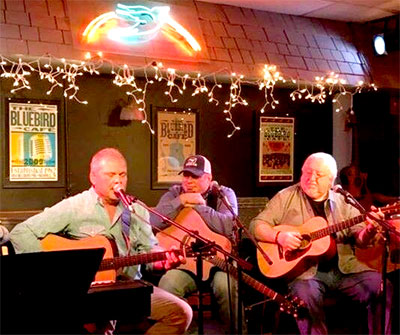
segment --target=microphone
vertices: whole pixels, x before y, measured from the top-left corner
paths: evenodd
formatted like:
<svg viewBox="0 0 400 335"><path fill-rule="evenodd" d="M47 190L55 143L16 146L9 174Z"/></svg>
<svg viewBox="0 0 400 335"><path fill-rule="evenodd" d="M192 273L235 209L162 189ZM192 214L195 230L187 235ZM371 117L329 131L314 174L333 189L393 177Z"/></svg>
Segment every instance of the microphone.
<svg viewBox="0 0 400 335"><path fill-rule="evenodd" d="M211 191L213 193L217 195L234 216L236 215L233 209L232 205L222 189L222 188L218 183L217 181L213 180L210 185Z"/></svg>
<svg viewBox="0 0 400 335"><path fill-rule="evenodd" d="M122 202L127 209L129 209L129 211L134 212L134 210L132 204L132 200L125 192L121 185L117 184L115 186L114 184L113 190L116 195Z"/></svg>
<svg viewBox="0 0 400 335"><path fill-rule="evenodd" d="M222 191L220 186L217 181L213 180L210 185L211 192L218 195L221 195Z"/></svg>
<svg viewBox="0 0 400 335"><path fill-rule="evenodd" d="M345 202L351 205L356 208L362 213L366 212L366 211L363 206L359 203L351 193L343 189L341 185L337 184L330 189L334 191L335 192L340 194L345 198Z"/></svg>
<svg viewBox="0 0 400 335"><path fill-rule="evenodd" d="M330 189L333 191L342 195L347 198L353 198L353 196L348 191L344 190L342 186L338 184L334 186Z"/></svg>

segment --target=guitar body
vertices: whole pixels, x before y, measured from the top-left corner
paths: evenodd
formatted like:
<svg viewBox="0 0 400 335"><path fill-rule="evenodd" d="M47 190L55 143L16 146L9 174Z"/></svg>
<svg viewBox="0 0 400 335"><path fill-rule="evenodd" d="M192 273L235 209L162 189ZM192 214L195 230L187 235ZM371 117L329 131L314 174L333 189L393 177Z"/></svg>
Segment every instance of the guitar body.
<svg viewBox="0 0 400 335"><path fill-rule="evenodd" d="M67 238L52 234L48 234L44 239L41 240L42 251L68 250L83 249L101 248L105 248L105 253L102 259L112 259L114 256L114 249L112 244L109 239L104 236L100 235L95 236L77 240L73 239L67 239ZM112 269L111 270L97 271L93 284L99 284L105 282L115 282L117 275L116 270Z"/></svg>
<svg viewBox="0 0 400 335"><path fill-rule="evenodd" d="M370 267L380 272L382 271L382 256L384 252L385 242L380 238L373 247L365 249L356 248L356 257L361 261ZM387 265L387 272L389 273L394 271L400 269L400 264L397 259L397 261L392 263L392 258L390 257L392 253L399 253L400 243L400 239L397 235L390 233L389 255ZM400 233L400 219L396 220L390 220L389 223L395 228L398 233Z"/></svg>
<svg viewBox="0 0 400 335"><path fill-rule="evenodd" d="M184 208L177 216L174 221L191 230L196 232L203 237L209 239L229 253L231 250L231 244L228 238L212 231L210 229L197 212L191 208ZM173 236L182 242L186 239L187 233L173 225L157 233L156 236L161 246L168 250L173 246L179 249L181 247L181 243L169 237L166 233ZM187 258L185 264L181 264L178 268L188 270L197 273L197 264L195 258ZM203 280L206 280L209 276L210 271L213 266L210 262L203 262ZM189 238L186 242L189 245L196 240ZM216 253L220 257L225 257L220 253Z"/></svg>
<svg viewBox="0 0 400 335"><path fill-rule="evenodd" d="M286 250L279 251L278 244L265 242L259 242L260 246L273 262L270 266L259 251L257 251L257 258L259 267L261 271L266 277L273 278L277 278L283 276L294 277L306 270L307 266L307 261L315 259L325 254L331 256L331 253L335 252L336 247L332 238L328 235L312 242L308 237L310 233L319 230L328 226L326 221L321 217L315 217L306 221L302 226L281 225L273 227L273 230L285 232L299 232L303 237L303 242L300 248L291 252Z"/></svg>

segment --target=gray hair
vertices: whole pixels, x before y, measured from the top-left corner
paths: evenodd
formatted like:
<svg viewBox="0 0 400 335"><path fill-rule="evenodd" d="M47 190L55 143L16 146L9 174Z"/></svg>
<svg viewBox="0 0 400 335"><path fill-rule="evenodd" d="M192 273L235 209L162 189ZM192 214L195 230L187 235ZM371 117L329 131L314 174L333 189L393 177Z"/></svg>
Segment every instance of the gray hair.
<svg viewBox="0 0 400 335"><path fill-rule="evenodd" d="M337 164L335 159L332 155L322 152L316 152L318 153L314 153L309 156L308 156L303 165L307 163L306 162L312 159L318 159L323 160L325 164L329 169L333 177L336 178L337 176Z"/></svg>

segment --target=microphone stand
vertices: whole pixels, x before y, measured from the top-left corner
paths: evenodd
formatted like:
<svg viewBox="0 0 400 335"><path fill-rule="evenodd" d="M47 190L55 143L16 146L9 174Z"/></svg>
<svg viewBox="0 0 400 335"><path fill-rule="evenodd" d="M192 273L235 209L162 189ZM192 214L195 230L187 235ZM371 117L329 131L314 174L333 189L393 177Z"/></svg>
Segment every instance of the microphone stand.
<svg viewBox="0 0 400 335"><path fill-rule="evenodd" d="M188 235L196 240L196 244L201 246L200 251L201 249L208 250L213 250L221 253L226 257L224 258L228 257L237 263L238 269L243 268L247 270L251 270L252 265L246 261L239 258L237 254L234 255L226 251L221 247L214 242L207 239L198 234L198 232L193 231L187 228L172 220L164 215L149 207L141 201L136 197L129 195L129 200L133 203L137 203L148 211L160 217L163 221L168 223L182 230L188 234ZM197 269L200 273L202 279L202 264L201 251L199 257L197 257ZM201 309L202 300L200 295L200 307ZM202 334L203 330L199 328L199 333Z"/></svg>
<svg viewBox="0 0 400 335"><path fill-rule="evenodd" d="M238 248L242 235L243 230L246 235L252 242L261 253L270 266L273 262L259 245L255 239L250 233L246 227L242 224L238 216L233 209L232 205L227 198L223 193L223 191L219 189L217 193L219 197L223 203L229 210L233 217L233 221L235 224L234 228L233 228L236 241L235 252L238 256L239 252ZM237 328L238 334L242 334L242 310L241 306L242 302L241 295L240 293L242 289L242 268L239 263L237 267L238 283L238 307L238 313Z"/></svg>
<svg viewBox="0 0 400 335"><path fill-rule="evenodd" d="M385 334L386 329L386 305L387 283L387 264L389 255L390 241L390 232L400 236L400 233L386 220L378 219L373 216L347 191L346 194L340 193L345 197L345 202L351 205L356 208L364 215L368 217L377 222L380 226L384 228L384 232L383 237L384 241L384 245L382 257L382 268L381 272L382 280L382 297L381 326L381 330L382 334Z"/></svg>
<svg viewBox="0 0 400 335"><path fill-rule="evenodd" d="M173 225L178 228L187 233L191 237L202 243L207 246L207 248L213 249L217 252L221 253L226 257L228 257L237 262L241 266L247 270L250 270L252 267L252 265L246 261L237 257L226 251L220 246L213 241L208 240L208 239L203 237L196 232L191 230L172 220L166 216L153 209L149 207L143 202L136 197L129 195L129 197L132 203L136 203L148 211L154 214L159 217L164 221L171 225Z"/></svg>

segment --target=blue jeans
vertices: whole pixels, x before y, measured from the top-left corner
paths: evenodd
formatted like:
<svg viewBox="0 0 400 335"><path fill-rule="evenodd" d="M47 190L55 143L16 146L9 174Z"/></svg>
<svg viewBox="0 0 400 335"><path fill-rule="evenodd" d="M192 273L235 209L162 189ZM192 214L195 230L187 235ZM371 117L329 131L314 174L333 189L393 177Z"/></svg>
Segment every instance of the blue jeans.
<svg viewBox="0 0 400 335"><path fill-rule="evenodd" d="M217 304L218 304L218 310L221 321L226 325L227 330L229 329L230 321L230 301L231 299L233 315L236 326L237 305L237 281L230 277L229 277L231 297L229 300L228 277L226 273L221 271L217 271L212 279L210 285ZM166 272L161 278L158 286L163 289L183 299L188 295L198 290L195 279L191 275L184 271L176 269L173 269Z"/></svg>
<svg viewBox="0 0 400 335"><path fill-rule="evenodd" d="M328 334L325 322L325 315L323 309L323 301L324 295L327 290L336 290L367 307L368 313L368 324L369 334L382 334L381 327L381 309L382 305L381 278L381 274L374 271L367 271L359 273L345 275L336 270L332 270L328 272L318 272L314 278L305 280L295 280L288 285L293 295L297 296L305 302L309 310L309 317L297 320L297 324L302 335L315 334ZM386 315L385 313L386 329L385 334L390 334L390 330L391 320L390 316L392 296L392 285L387 280Z"/></svg>

